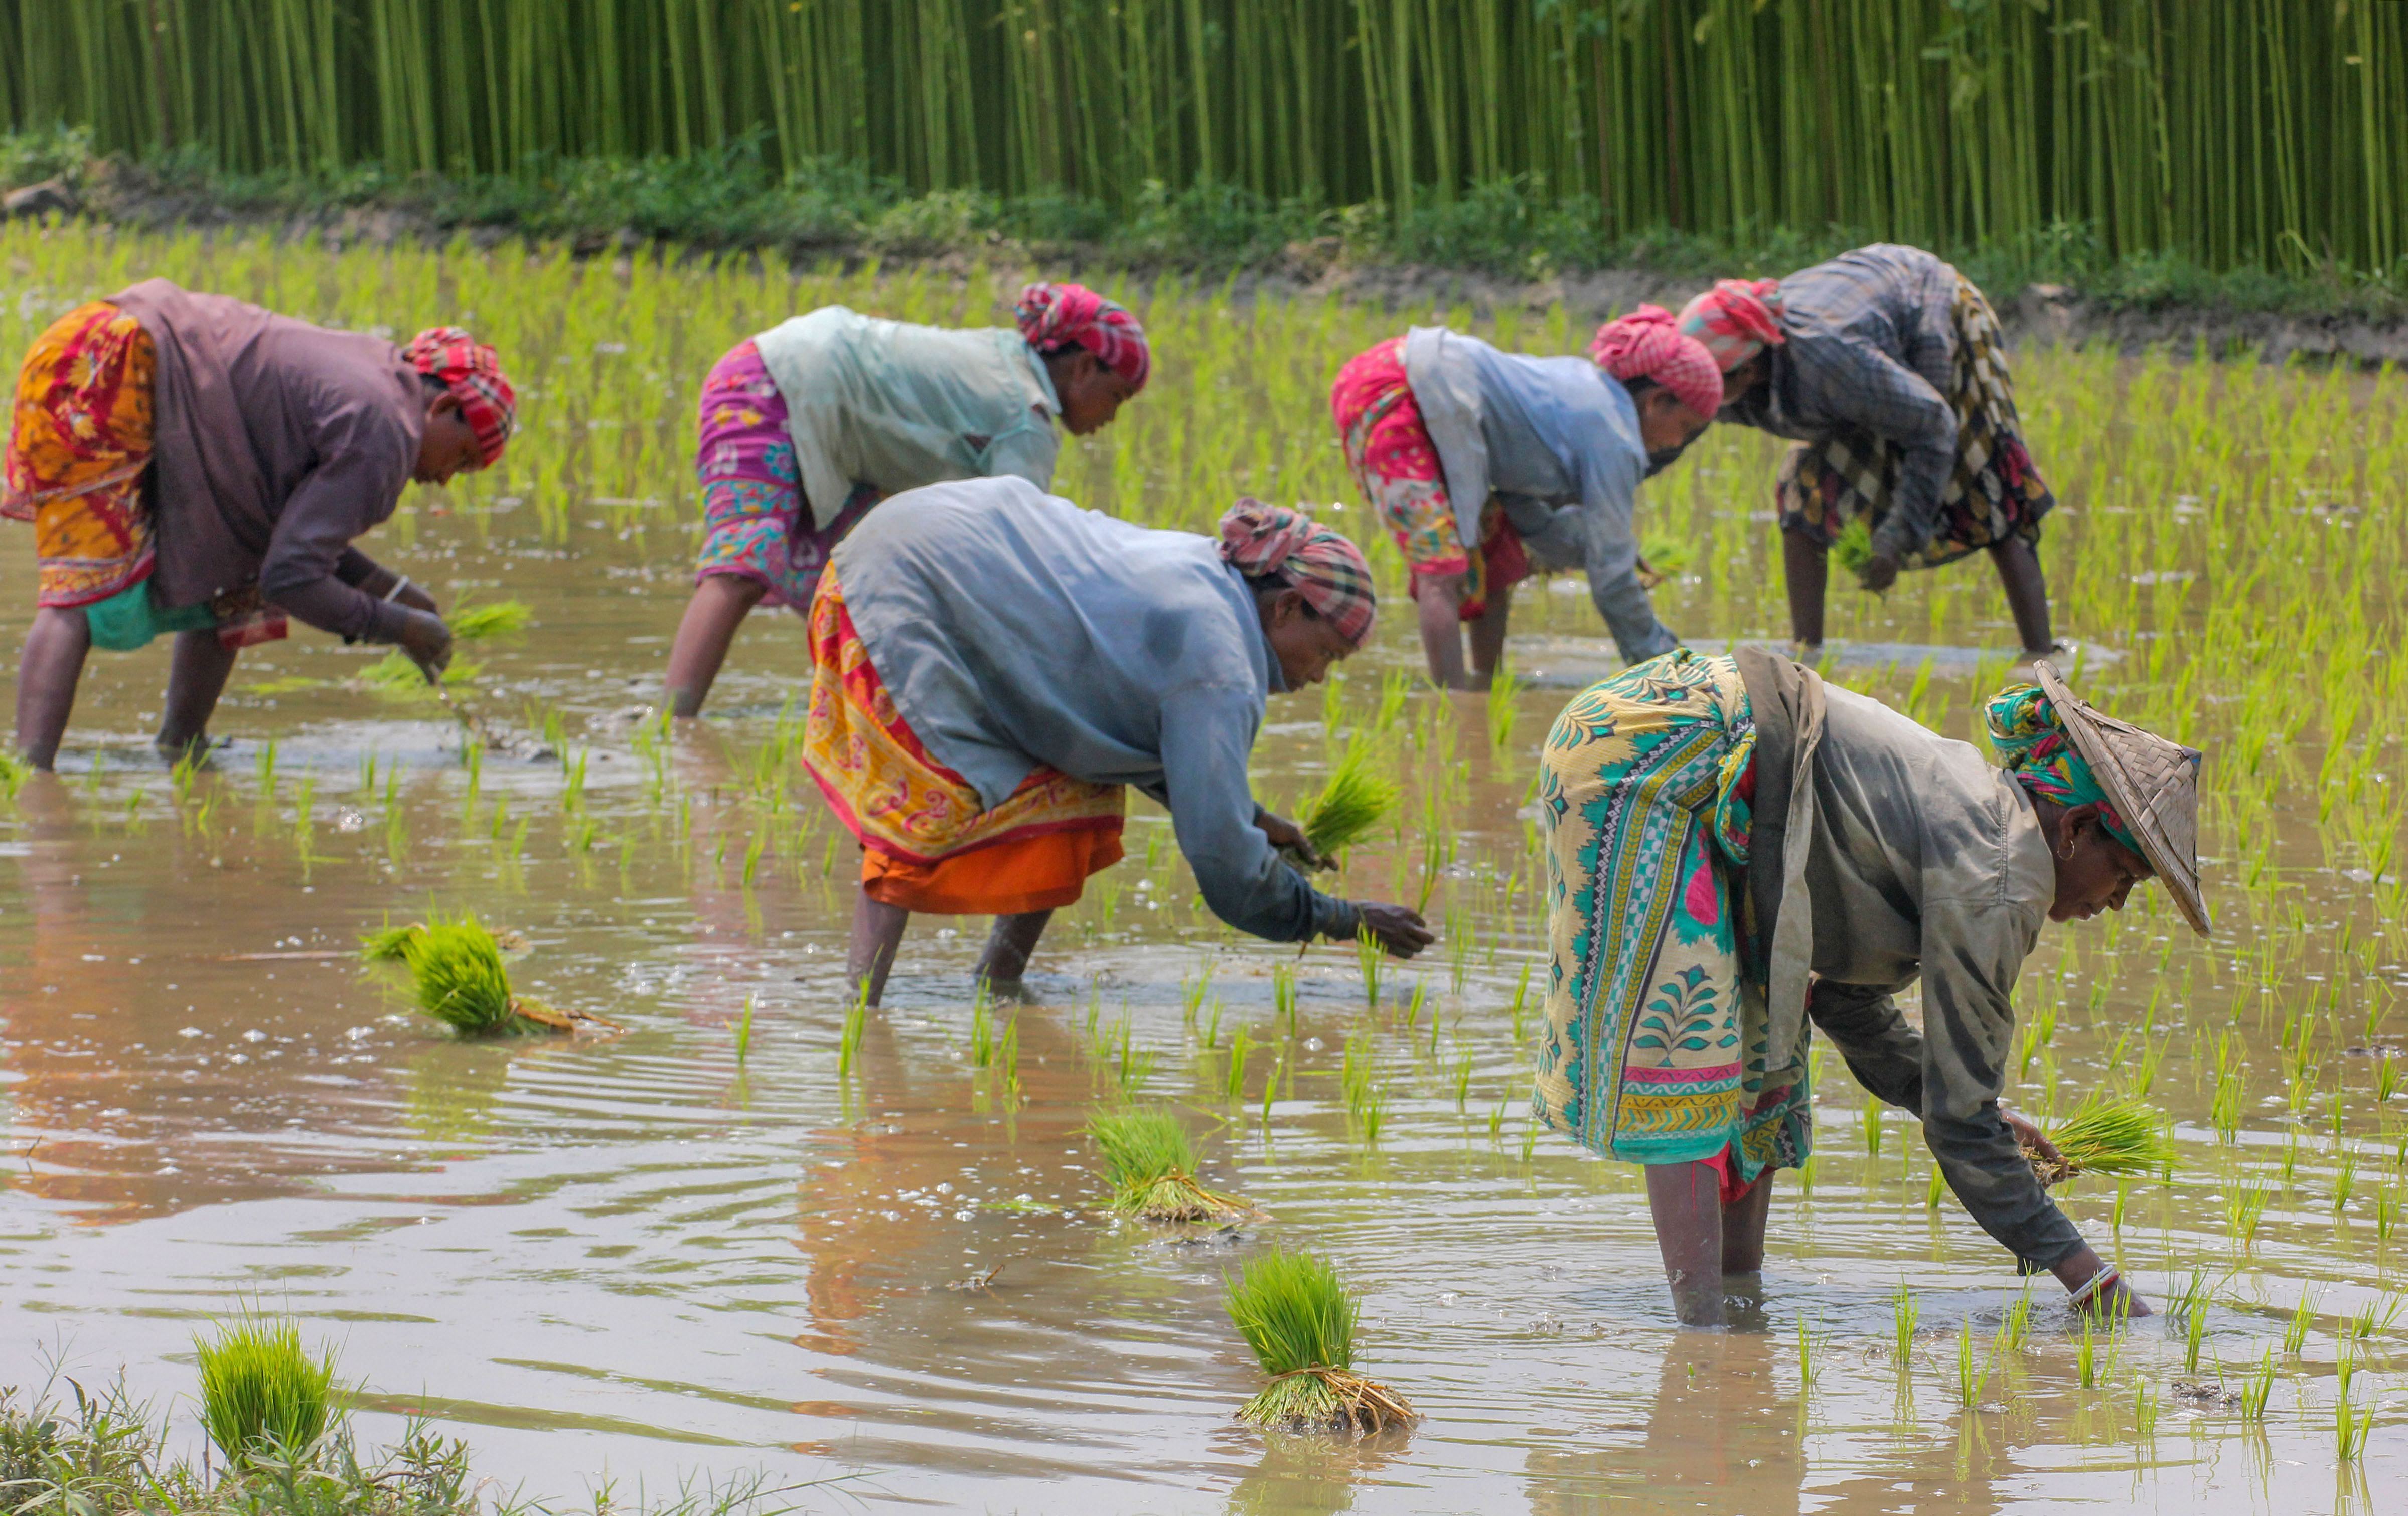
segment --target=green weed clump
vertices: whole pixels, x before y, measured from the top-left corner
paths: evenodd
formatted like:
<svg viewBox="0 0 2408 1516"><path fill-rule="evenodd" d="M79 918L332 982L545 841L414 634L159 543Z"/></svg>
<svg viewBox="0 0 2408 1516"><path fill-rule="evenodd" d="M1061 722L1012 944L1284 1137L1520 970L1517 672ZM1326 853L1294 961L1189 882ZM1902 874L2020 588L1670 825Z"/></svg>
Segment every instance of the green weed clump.
<svg viewBox="0 0 2408 1516"><path fill-rule="evenodd" d="M1397 809L1400 793L1395 780L1374 769L1374 755L1369 744L1351 743L1330 774L1322 792L1305 808L1301 822L1308 845L1319 856L1332 856L1366 837Z"/></svg>
<svg viewBox="0 0 2408 1516"><path fill-rule="evenodd" d="M194 1338L199 1366L203 1422L212 1440L231 1466L240 1468L265 1457L289 1463L299 1459L324 1437L332 1421L336 1366L331 1351L313 1358L303 1349L296 1324L248 1314L220 1326L214 1339Z"/></svg>
<svg viewBox="0 0 2408 1516"><path fill-rule="evenodd" d="M1093 1113L1085 1130L1103 1155L1113 1210L1155 1222L1221 1223L1251 1213L1254 1209L1241 1199L1206 1189L1193 1177L1198 1160L1185 1130L1167 1109L1152 1107Z"/></svg>
<svg viewBox="0 0 2408 1516"><path fill-rule="evenodd" d="M397 963L409 972L417 1003L423 1012L465 1036L506 1035L537 1030L569 1031L584 1026L608 1028L610 1024L583 1012L563 1012L511 992L499 943L472 913L448 920L437 912L425 922L382 928L363 937L363 959L370 963Z"/></svg>
<svg viewBox="0 0 2408 1516"><path fill-rule="evenodd" d="M457 607L446 620L455 641L474 641L513 634L524 630L533 621L533 609L522 601L509 600L480 605Z"/></svg>
<svg viewBox="0 0 2408 1516"><path fill-rule="evenodd" d="M1237 1278L1225 1280L1225 1302L1229 1317L1271 1381L1238 1411L1240 1421L1292 1431L1372 1432L1411 1422L1416 1414L1400 1395L1353 1370L1359 1306L1326 1261L1315 1255L1275 1251L1251 1262Z"/></svg>
<svg viewBox="0 0 2408 1516"><path fill-rule="evenodd" d="M2059 1153L2059 1161L2050 1161L2028 1148L2026 1154L2045 1187L2080 1174L2130 1175L2161 1174L2171 1170L2176 1154L2157 1111L2136 1099L2103 1096L2086 1101L2070 1118L2045 1133Z"/></svg>

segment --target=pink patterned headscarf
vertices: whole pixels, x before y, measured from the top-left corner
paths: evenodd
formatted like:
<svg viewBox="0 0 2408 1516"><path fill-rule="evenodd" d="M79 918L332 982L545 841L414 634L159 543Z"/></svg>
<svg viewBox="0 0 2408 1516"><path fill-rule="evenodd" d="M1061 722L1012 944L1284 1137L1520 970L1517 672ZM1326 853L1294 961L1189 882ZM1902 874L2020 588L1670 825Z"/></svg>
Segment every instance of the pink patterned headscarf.
<svg viewBox="0 0 2408 1516"><path fill-rule="evenodd" d="M1724 279L1691 300L1682 310L1678 323L1681 332L1705 345L1722 372L1728 372L1768 346L1781 346L1786 338L1778 322L1784 306L1778 281Z"/></svg>
<svg viewBox="0 0 2408 1516"><path fill-rule="evenodd" d="M1219 552L1223 560L1248 577L1279 576L1300 593L1311 607L1354 646L1359 647L1370 632L1376 611L1376 597L1368 564L1359 549L1344 536L1316 522L1303 513L1243 496L1221 520Z"/></svg>
<svg viewBox="0 0 2408 1516"><path fill-rule="evenodd" d="M1025 286L1016 303L1017 324L1025 340L1043 353L1074 344L1088 349L1137 391L1142 389L1150 374L1150 349L1140 322L1125 307L1079 284L1037 282Z"/></svg>
<svg viewBox="0 0 2408 1516"><path fill-rule="evenodd" d="M1589 348L1592 360L1617 379L1646 379L1663 386L1697 413L1711 419L1721 409L1723 392L1721 374L1704 345L1678 331L1670 313L1659 306L1642 305L1636 311L1600 325Z"/></svg>

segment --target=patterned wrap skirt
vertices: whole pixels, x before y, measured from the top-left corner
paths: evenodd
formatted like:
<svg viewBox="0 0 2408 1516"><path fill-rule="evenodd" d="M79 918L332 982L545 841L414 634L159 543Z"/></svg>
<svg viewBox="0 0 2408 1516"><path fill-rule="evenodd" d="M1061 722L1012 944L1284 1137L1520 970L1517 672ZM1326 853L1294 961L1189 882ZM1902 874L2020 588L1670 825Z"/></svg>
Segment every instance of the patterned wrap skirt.
<svg viewBox="0 0 2408 1516"><path fill-rule="evenodd" d="M1122 858L1125 787L1078 780L1040 765L1000 805L989 810L969 781L928 753L896 707L858 636L835 571L824 574L809 617L813 679L802 749L804 761L831 808L864 848L862 885L869 898L920 912L1010 914L1066 907L1080 898L1085 879Z"/></svg>
<svg viewBox="0 0 2408 1516"><path fill-rule="evenodd" d="M821 574L836 545L882 495L872 485L857 485L835 521L824 530L815 529L801 488L796 451L787 427L788 407L750 338L724 355L706 378L700 397L697 473L704 499L705 536L695 579L725 575L752 579L765 587L762 604L808 613Z"/></svg>
<svg viewBox="0 0 2408 1516"><path fill-rule="evenodd" d="M104 302L92 302L66 313L37 336L22 363L15 393L0 512L36 526L40 607L79 608L108 600L149 579L154 565L154 525L142 486L153 448L154 346L136 317Z"/></svg>
<svg viewBox="0 0 2408 1516"><path fill-rule="evenodd" d="M1476 557L1465 551L1440 459L1407 379L1402 336L1383 341L1352 359L1340 370L1331 391L1332 416L1358 488L1398 544L1409 565L1409 592L1417 600L1422 578L1471 574L1459 614L1468 622L1484 614L1490 587L1505 588L1528 576L1532 568L1521 542L1495 498L1486 503L1482 515L1482 551Z"/></svg>
<svg viewBox="0 0 2408 1516"><path fill-rule="evenodd" d="M1552 965L1534 1103L1536 1118L1600 1154L1647 1166L1705 1161L1718 1170L1725 1199L1733 1198L1770 1167L1798 1167L1811 1151L1811 1108L1803 1049L1786 1067L1768 1068L1765 996L1742 982L1739 949L1754 778L1755 730L1744 685L1732 659L1680 650L1633 666L1584 691L1555 722L1541 757L1540 791Z"/></svg>
<svg viewBox="0 0 2408 1516"><path fill-rule="evenodd" d="M1931 537L1900 563L1901 569L1935 567L2014 537L2037 544L2041 519L2057 504L2023 443L1998 319L1982 292L1959 275L1954 307L1954 383L1948 399L1958 423L1956 454ZM1777 478L1776 499L1782 530L1804 535L1828 549L1849 522L1861 515L1876 530L1889 510L1903 456L1898 448L1852 428L1822 442L1800 444L1788 454Z"/></svg>
<svg viewBox="0 0 2408 1516"><path fill-rule="evenodd" d="M20 371L0 492L0 514L35 524L38 567L38 606L83 610L93 647L133 651L163 635L214 628L222 645L235 649L285 636L287 620L251 586L233 590L206 604L166 608L152 599L156 522L143 485L154 447L155 347L136 318L106 302L91 302L65 314L36 338Z"/></svg>

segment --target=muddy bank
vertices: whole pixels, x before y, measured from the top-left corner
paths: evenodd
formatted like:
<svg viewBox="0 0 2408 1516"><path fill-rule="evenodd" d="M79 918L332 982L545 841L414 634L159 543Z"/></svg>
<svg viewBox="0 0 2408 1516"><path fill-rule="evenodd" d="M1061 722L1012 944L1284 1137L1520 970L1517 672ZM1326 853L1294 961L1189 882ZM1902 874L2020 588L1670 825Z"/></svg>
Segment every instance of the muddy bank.
<svg viewBox="0 0 2408 1516"><path fill-rule="evenodd" d="M968 276L976 269L1041 268L1049 273L1227 285L1239 299L1320 296L1402 309L1460 305L1480 315L1509 307L1543 310L1560 300L1578 317L1598 321L1644 302L1676 307L1705 283L1703 275L1648 266L1618 266L1522 278L1488 270L1387 259L1333 236L1290 243L1263 256L1237 262L1193 253L1145 255L1100 243L1029 241L962 226L932 232L920 222L910 232L822 236L653 236L628 226L563 236L580 257L625 257L655 246L697 258L775 251L802 264L916 265ZM2336 293L2333 309L2273 309L2101 294L2066 284L2031 283L1989 293L2012 338L2083 346L2106 343L2130 354L2157 347L2229 358L2336 360L2369 369L2408 359L2408 315L2385 312ZM268 230L280 237L335 248L465 239L484 248L526 235L518 224L469 222L406 196L307 207L241 199L166 179L122 163L100 161L74 177L10 190L0 208L9 216L72 215L144 231L209 228Z"/></svg>

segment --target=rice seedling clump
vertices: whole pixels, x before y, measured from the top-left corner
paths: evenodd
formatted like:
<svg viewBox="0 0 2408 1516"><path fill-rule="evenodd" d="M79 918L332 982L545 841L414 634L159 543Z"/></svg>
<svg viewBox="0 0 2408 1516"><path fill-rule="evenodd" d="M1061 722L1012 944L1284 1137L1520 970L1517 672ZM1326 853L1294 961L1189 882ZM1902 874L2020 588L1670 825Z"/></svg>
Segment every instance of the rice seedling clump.
<svg viewBox="0 0 2408 1516"><path fill-rule="evenodd" d="M503 1035L542 1029L566 1032L586 1025L606 1029L611 1024L582 1012L563 1012L511 992L499 941L472 913L450 920L437 914L423 923L380 929L363 938L364 960L401 964L410 975L416 1002L423 1012L465 1036Z"/></svg>
<svg viewBox="0 0 2408 1516"><path fill-rule="evenodd" d="M1399 1394L1353 1370L1359 1307L1326 1260L1314 1255L1276 1251L1251 1261L1236 1278L1225 1280L1225 1302L1229 1317L1271 1381L1237 1412L1240 1421L1290 1431L1374 1432L1415 1420L1415 1413Z"/></svg>
<svg viewBox="0 0 2408 1516"><path fill-rule="evenodd" d="M238 1467L267 1456L296 1457L319 1442L330 1424L336 1366L330 1352L314 1359L304 1351L294 1323L249 1315L221 1325L214 1339L194 1338L199 1366L203 1421L211 1439L230 1464Z"/></svg>
<svg viewBox="0 0 2408 1516"><path fill-rule="evenodd" d="M2025 1153L2043 1185L2053 1185L2078 1174L2131 1175L2163 1173L2171 1168L2175 1155L2157 1111L2137 1100L2100 1095L2085 1102L2071 1117L2046 1133L2060 1157L2055 1162L2028 1148Z"/></svg>
<svg viewBox="0 0 2408 1516"><path fill-rule="evenodd" d="M1194 1177L1197 1157L1183 1126L1166 1109L1153 1107L1094 1113L1086 1131L1102 1154L1111 1193L1111 1209L1154 1222L1219 1223L1247 1215L1254 1209L1244 1200L1205 1189Z"/></svg>
<svg viewBox="0 0 2408 1516"><path fill-rule="evenodd" d="M1866 517L1860 515L1847 522L1831 544L1829 558L1842 568L1860 579L1874 557L1871 546L1870 522Z"/></svg>
<svg viewBox="0 0 2408 1516"><path fill-rule="evenodd" d="M480 605L457 607L445 620L455 640L473 641L517 633L526 628L533 621L532 608L523 602L509 600Z"/></svg>
<svg viewBox="0 0 2408 1516"><path fill-rule="evenodd" d="M1307 806L1302 822L1307 843L1317 855L1331 856L1367 837L1395 811L1400 795L1395 780L1374 770L1374 756L1368 744L1352 742L1329 775L1321 794Z"/></svg>

